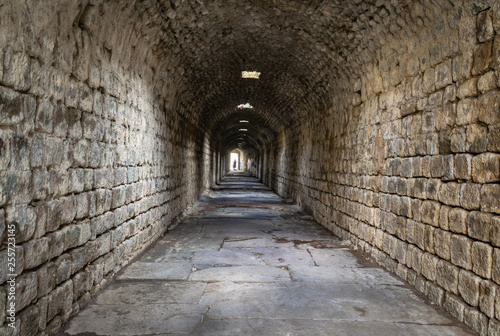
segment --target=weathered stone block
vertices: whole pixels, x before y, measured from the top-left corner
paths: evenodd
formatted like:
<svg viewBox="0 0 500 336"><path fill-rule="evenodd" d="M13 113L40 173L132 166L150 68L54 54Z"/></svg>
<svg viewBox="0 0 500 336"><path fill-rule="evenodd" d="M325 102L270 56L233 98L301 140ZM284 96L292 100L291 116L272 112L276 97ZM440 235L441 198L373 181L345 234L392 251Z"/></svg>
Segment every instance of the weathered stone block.
<svg viewBox="0 0 500 336"><path fill-rule="evenodd" d="M435 86L436 90L443 88L452 83L452 60L450 59L448 60L437 65L436 64L435 71Z"/></svg>
<svg viewBox="0 0 500 336"><path fill-rule="evenodd" d="M445 204L452 206L460 206L460 195L461 185L457 183L453 182L449 182L449 183L442 184L439 190L439 201Z"/></svg>
<svg viewBox="0 0 500 336"><path fill-rule="evenodd" d="M494 71L489 71L480 77L478 81L478 88L481 93L485 93L486 92L497 88L497 78Z"/></svg>
<svg viewBox="0 0 500 336"><path fill-rule="evenodd" d="M439 227L439 217L440 207L441 207L440 203L432 201L424 201L420 209L421 219L423 223L429 224L436 227Z"/></svg>
<svg viewBox="0 0 500 336"><path fill-rule="evenodd" d="M500 154L488 153L484 153L474 157L472 160L472 177L475 182L483 183L496 182L500 180Z"/></svg>
<svg viewBox="0 0 500 336"><path fill-rule="evenodd" d="M446 291L451 292L458 295L458 290L459 268L444 260L438 260L436 267L436 280L437 284L444 288Z"/></svg>
<svg viewBox="0 0 500 336"><path fill-rule="evenodd" d="M65 254L60 256L56 259L54 263L56 267L56 284L60 284L62 282L70 278L72 268L71 257L69 254Z"/></svg>
<svg viewBox="0 0 500 336"><path fill-rule="evenodd" d="M467 180L471 179L472 165L472 155L468 154L459 154L455 156L454 161L454 173L457 179Z"/></svg>
<svg viewBox="0 0 500 336"><path fill-rule="evenodd" d="M476 122L478 114L477 106L477 100L474 98L467 98L459 101L457 105L457 117L456 119L457 125L468 125L472 123Z"/></svg>
<svg viewBox="0 0 500 336"><path fill-rule="evenodd" d="M499 287L493 282L489 280L481 280L479 287L479 307L481 311L488 317L493 318L495 311L495 299L497 291Z"/></svg>
<svg viewBox="0 0 500 336"><path fill-rule="evenodd" d="M426 277L428 280L432 281L436 281L436 271L437 265L439 258L438 258L434 255L430 253L424 253L421 260L422 264L422 268L421 271L422 275Z"/></svg>
<svg viewBox="0 0 500 336"><path fill-rule="evenodd" d="M68 191L72 193L78 193L83 191L84 189L84 170L82 169L76 168L78 169L70 169L69 172L69 176L70 180L69 185L69 189Z"/></svg>
<svg viewBox="0 0 500 336"><path fill-rule="evenodd" d="M57 315L61 313L64 314L70 311L72 305L73 299L73 285L71 280L68 280L58 287L52 292L48 295L48 303L47 320L49 321L53 319Z"/></svg>
<svg viewBox="0 0 500 336"><path fill-rule="evenodd" d="M60 200L52 200L54 201L47 202L47 215L46 232L49 232L57 230L61 224L61 220L63 212L63 206Z"/></svg>
<svg viewBox="0 0 500 336"><path fill-rule="evenodd" d="M31 61L29 56L23 52L12 53L9 49L4 55L4 69L3 78L2 82L7 86L12 87L16 90L21 91L28 91L31 86L30 65Z"/></svg>
<svg viewBox="0 0 500 336"><path fill-rule="evenodd" d="M490 232L490 238L492 245L496 246L500 246L500 216L495 216L497 217L492 217L491 221Z"/></svg>
<svg viewBox="0 0 500 336"><path fill-rule="evenodd" d="M488 244L477 241L473 243L471 251L472 258L473 272L482 277L487 279L491 278L492 256L493 252L493 248Z"/></svg>
<svg viewBox="0 0 500 336"><path fill-rule="evenodd" d="M427 185L427 198L430 199L437 201L438 199L439 190L442 184L441 180L439 179L429 179Z"/></svg>
<svg viewBox="0 0 500 336"><path fill-rule="evenodd" d="M75 218L77 219L81 219L89 216L90 203L89 202L89 193L81 193L75 196L76 206L76 214Z"/></svg>
<svg viewBox="0 0 500 336"><path fill-rule="evenodd" d="M500 213L500 184L486 184L482 186L481 193L481 211L485 212L489 212Z"/></svg>
<svg viewBox="0 0 500 336"><path fill-rule="evenodd" d="M468 235L473 238L481 240L489 243L490 237L491 219L493 215L476 211L469 212L469 215L467 221Z"/></svg>
<svg viewBox="0 0 500 336"><path fill-rule="evenodd" d="M36 272L26 272L16 277L16 311L19 311L30 304L37 296L38 278Z"/></svg>
<svg viewBox="0 0 500 336"><path fill-rule="evenodd" d="M83 134L82 123L81 124L82 115L81 111L73 108L69 108L67 111L68 129L68 137L71 138L78 140L82 138Z"/></svg>
<svg viewBox="0 0 500 336"><path fill-rule="evenodd" d="M61 255L64 250L64 233L61 231L56 231L52 233L47 235L47 237L49 240L49 259L51 259L60 255Z"/></svg>
<svg viewBox="0 0 500 336"><path fill-rule="evenodd" d="M461 270L459 276L458 288L460 295L469 305L474 306L478 306L479 302L479 286L482 280L482 279L473 273L465 270Z"/></svg>
<svg viewBox="0 0 500 336"><path fill-rule="evenodd" d="M466 127L466 148L468 152L476 153L480 153L485 152L487 148L487 144L488 128L484 126L476 124L473 124Z"/></svg>
<svg viewBox="0 0 500 336"><path fill-rule="evenodd" d="M477 15L477 19L476 34L478 41L482 43L492 40L494 35L494 31L492 18L490 14L490 10L486 10L481 12Z"/></svg>
<svg viewBox="0 0 500 336"><path fill-rule="evenodd" d="M457 92L457 96L461 99L478 96L477 95L478 91L477 84L478 80L477 77L475 77L468 79L461 83L459 87Z"/></svg>
<svg viewBox="0 0 500 336"><path fill-rule="evenodd" d="M24 269L30 269L36 267L42 264L48 260L49 254L49 244L48 246L49 241L46 237L42 237L42 238L31 240L22 245L25 252L25 262Z"/></svg>
<svg viewBox="0 0 500 336"><path fill-rule="evenodd" d="M467 307L467 304L463 302L461 298L455 295L448 293L447 293L445 297L445 300L443 304L443 308L459 321L463 322L465 308Z"/></svg>
<svg viewBox="0 0 500 336"><path fill-rule="evenodd" d="M480 208L480 196L481 185L472 183L466 183L461 185L460 194L460 204L463 208L471 210L476 210Z"/></svg>
<svg viewBox="0 0 500 336"><path fill-rule="evenodd" d="M464 311L464 323L477 333L482 336L486 336L488 333L488 318L483 314L473 307L467 307Z"/></svg>
<svg viewBox="0 0 500 336"><path fill-rule="evenodd" d="M53 129L54 111L54 107L50 101L45 99L39 100L36 112L35 131L46 133L52 133Z"/></svg>
<svg viewBox="0 0 500 336"><path fill-rule="evenodd" d="M492 276L492 280L496 282L498 284L500 284L500 249L496 248L494 248L493 253Z"/></svg>
<svg viewBox="0 0 500 336"><path fill-rule="evenodd" d="M71 196L61 198L60 200L62 205L61 222L61 224L67 224L71 223L74 219L76 215L76 211L75 198L72 194Z"/></svg>
<svg viewBox="0 0 500 336"><path fill-rule="evenodd" d="M36 227L36 213L33 207L26 205L20 205L16 206L11 206L7 207L6 212L6 224L8 228L11 224L15 226L15 233L16 243L21 243L30 239L33 235L35 231Z"/></svg>
<svg viewBox="0 0 500 336"><path fill-rule="evenodd" d="M461 235L454 234L451 238L450 252L451 256L451 261L453 264L468 270L472 269L472 257L471 253L472 245L473 241L469 238L465 236Z"/></svg>
<svg viewBox="0 0 500 336"><path fill-rule="evenodd" d="M493 43L491 41L476 45L474 52L472 70L472 75L476 75L484 73L489 70L492 62L492 47Z"/></svg>
<svg viewBox="0 0 500 336"><path fill-rule="evenodd" d="M53 135L56 136L64 138L67 136L68 132L68 115L67 108L62 104L57 104L54 109L53 118Z"/></svg>
<svg viewBox="0 0 500 336"><path fill-rule="evenodd" d="M434 233L435 251L438 256L446 260L450 260L451 255L450 251L450 247L452 234L451 232L439 229L435 229Z"/></svg>

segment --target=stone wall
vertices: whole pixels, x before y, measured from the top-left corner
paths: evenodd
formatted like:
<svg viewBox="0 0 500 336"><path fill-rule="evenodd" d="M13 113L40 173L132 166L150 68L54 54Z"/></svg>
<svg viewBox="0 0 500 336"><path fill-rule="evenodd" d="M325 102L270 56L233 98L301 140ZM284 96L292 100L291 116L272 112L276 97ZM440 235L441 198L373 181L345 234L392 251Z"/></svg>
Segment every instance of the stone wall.
<svg viewBox="0 0 500 336"><path fill-rule="evenodd" d="M405 280L481 335L500 335L500 112L500 1L465 1L452 6L442 1L443 7L414 8L412 16L442 16L433 25L421 24L414 31L398 21L403 28L381 46L370 61L359 65L360 71L353 70L350 77L340 77L328 87L334 96L329 106L309 109L311 117L303 120L297 131L280 135L280 142L270 145L266 152L266 182L285 198L291 195L321 223L341 238L350 240L354 246L368 253L380 264Z"/></svg>
<svg viewBox="0 0 500 336"><path fill-rule="evenodd" d="M77 312L125 265L164 233L170 223L192 204L209 184L212 165L210 143L196 125L196 120L187 121L183 107L175 103L175 83L156 79L159 66L143 38L135 37L130 19L135 15L133 7L118 10L119 2L109 2L108 7L67 1L11 1L0 7L0 134L0 239L3 243L0 248L0 335L53 335L69 317ZM6 318L9 273L16 274L16 329L9 327ZM7 266L9 254L6 237L15 232L16 246L16 270L10 273ZM105 12L115 13L115 21L99 17ZM91 25L94 20L101 20L100 25Z"/></svg>

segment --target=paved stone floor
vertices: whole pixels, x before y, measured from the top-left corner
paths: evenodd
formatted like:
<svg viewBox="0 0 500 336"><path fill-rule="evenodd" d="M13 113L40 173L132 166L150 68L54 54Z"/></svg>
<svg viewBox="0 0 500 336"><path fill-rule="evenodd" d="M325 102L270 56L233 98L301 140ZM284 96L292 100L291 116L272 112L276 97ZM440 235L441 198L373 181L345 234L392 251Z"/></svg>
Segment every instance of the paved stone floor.
<svg viewBox="0 0 500 336"><path fill-rule="evenodd" d="M190 215L175 229L169 232L141 257L124 269L110 285L66 325L60 335L254 335L258 336L273 335L474 335L470 331L430 304L403 282L349 249L295 205L286 204L274 193L251 177L233 175L227 177L222 185L209 196L204 196L193 208Z"/></svg>

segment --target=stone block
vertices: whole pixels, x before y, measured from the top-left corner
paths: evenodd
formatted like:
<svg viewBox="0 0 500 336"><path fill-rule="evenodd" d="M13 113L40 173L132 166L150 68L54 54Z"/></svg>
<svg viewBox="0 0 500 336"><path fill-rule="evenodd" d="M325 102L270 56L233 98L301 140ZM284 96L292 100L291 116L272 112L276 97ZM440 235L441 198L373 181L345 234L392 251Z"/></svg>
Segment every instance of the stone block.
<svg viewBox="0 0 500 336"><path fill-rule="evenodd" d="M435 66L435 86L436 90L438 90L447 86L452 83L452 60L450 59L448 60L443 62Z"/></svg>
<svg viewBox="0 0 500 336"><path fill-rule="evenodd" d="M469 271L464 270L460 270L458 288L460 295L464 300L467 303L472 306L477 307L479 303L479 286L482 280L482 279L473 273Z"/></svg>
<svg viewBox="0 0 500 336"><path fill-rule="evenodd" d="M90 207L89 198L89 193L81 193L75 196L76 206L76 214L75 218L77 219L81 219L89 216Z"/></svg>
<svg viewBox="0 0 500 336"><path fill-rule="evenodd" d="M67 108L62 104L58 104L54 107L53 118L53 135L59 137L64 138L67 136L68 132L68 115Z"/></svg>
<svg viewBox="0 0 500 336"><path fill-rule="evenodd" d="M88 158L89 147L90 145L87 139L82 139L74 143L73 148L72 156L73 162L73 166L78 167L85 167L87 166Z"/></svg>
<svg viewBox="0 0 500 336"><path fill-rule="evenodd" d="M38 279L36 272L25 272L16 278L16 311L20 311L24 308L28 306L37 297Z"/></svg>
<svg viewBox="0 0 500 336"><path fill-rule="evenodd" d="M493 249L491 245L481 242L477 241L473 243L471 251L472 258L473 272L482 277L487 279L491 278L491 274Z"/></svg>
<svg viewBox="0 0 500 336"><path fill-rule="evenodd" d="M492 217L491 222L490 231L490 236L491 244L494 246L500 247L500 216L495 216L497 217Z"/></svg>
<svg viewBox="0 0 500 336"><path fill-rule="evenodd" d="M422 222L429 224L436 227L439 227L439 217L440 207L441 207L440 203L432 201L424 201L421 206L420 210L421 218Z"/></svg>
<svg viewBox="0 0 500 336"><path fill-rule="evenodd" d="M446 293L445 298L445 300L443 304L443 308L447 311L454 317L461 322L463 322L465 307L466 309L467 305L461 298L456 295L450 294L451 293Z"/></svg>
<svg viewBox="0 0 500 336"><path fill-rule="evenodd" d="M484 93L497 88L497 78L494 71L489 71L480 77L478 81L478 88L480 93Z"/></svg>
<svg viewBox="0 0 500 336"><path fill-rule="evenodd" d="M73 195L69 195L71 196L64 197L60 199L62 206L61 220L61 224L67 224L71 223L74 219L76 215L76 209L75 198Z"/></svg>
<svg viewBox="0 0 500 336"><path fill-rule="evenodd" d="M82 119L83 135L86 138L91 141L102 141L104 135L104 131L103 124L99 118L96 115L88 113L83 113Z"/></svg>
<svg viewBox="0 0 500 336"><path fill-rule="evenodd" d="M459 196L460 194L460 205L464 208L470 210L477 210L480 208L481 200L481 185L472 183L465 183L461 185Z"/></svg>
<svg viewBox="0 0 500 336"><path fill-rule="evenodd" d="M459 127L455 128L451 131L449 135L450 143L450 151L456 153L466 152L466 128L464 125L463 127Z"/></svg>
<svg viewBox="0 0 500 336"><path fill-rule="evenodd" d="M57 230L61 224L61 220L63 212L63 206L60 200L52 200L54 201L47 202L47 213L46 232L49 232Z"/></svg>
<svg viewBox="0 0 500 336"><path fill-rule="evenodd" d="M500 213L500 184L484 184L481 189L481 211L486 212Z"/></svg>
<svg viewBox="0 0 500 336"><path fill-rule="evenodd" d="M16 52L14 53L9 50L4 55L4 70L2 83L8 86L13 88L18 91L28 91L31 86L31 74L30 76L31 61L30 57L24 52Z"/></svg>
<svg viewBox="0 0 500 336"><path fill-rule="evenodd" d="M84 190L87 191L91 190L93 189L94 181L94 169L84 169Z"/></svg>
<svg viewBox="0 0 500 336"><path fill-rule="evenodd" d="M82 121L82 112L79 110L73 108L69 108L67 111L68 134L68 137L77 140L81 139L83 135Z"/></svg>
<svg viewBox="0 0 500 336"><path fill-rule="evenodd" d="M36 213L33 207L26 205L18 205L16 206L11 206L7 207L5 212L6 218L6 224L8 229L12 224L15 228L15 232L16 244L24 242L30 239L33 235L35 231L36 227Z"/></svg>
<svg viewBox="0 0 500 336"><path fill-rule="evenodd" d="M466 126L466 151L474 153L480 153L485 152L487 148L487 144L488 128L484 126L476 124Z"/></svg>
<svg viewBox="0 0 500 336"><path fill-rule="evenodd" d="M429 181L425 178L416 178L415 181L413 191L413 195L418 198L425 199L427 198L427 181Z"/></svg>
<svg viewBox="0 0 500 336"><path fill-rule="evenodd" d="M485 336L488 335L488 330L487 332L488 324L488 318L483 314L475 308L471 307L467 307L464 311L464 323L481 336Z"/></svg>
<svg viewBox="0 0 500 336"><path fill-rule="evenodd" d="M498 284L500 284L500 249L496 248L494 248L493 253L492 276L492 280L496 282ZM500 317L500 316L496 316L499 317Z"/></svg>
<svg viewBox="0 0 500 336"><path fill-rule="evenodd" d="M30 269L36 267L42 264L48 260L49 254L49 244L48 246L49 240L45 237L41 237L43 238L35 239L31 240L22 245L25 252L25 260L24 269Z"/></svg>
<svg viewBox="0 0 500 336"><path fill-rule="evenodd" d="M460 206L460 195L461 185L455 182L451 182L443 184L442 184L439 190L439 201L447 205L454 206Z"/></svg>
<svg viewBox="0 0 500 336"><path fill-rule="evenodd" d="M39 331L40 317L40 311L37 305L32 305L23 311L19 314L18 318L21 322L21 327L19 333L20 336L33 336L40 335Z"/></svg>
<svg viewBox="0 0 500 336"><path fill-rule="evenodd" d="M489 70L492 63L492 49L493 43L491 41L476 45L474 49L472 69L472 75L478 75L484 73Z"/></svg>
<svg viewBox="0 0 500 336"><path fill-rule="evenodd" d="M421 260L422 263L421 272L424 277L431 281L436 281L436 273L437 265L439 258L438 258L434 255L430 253L424 253Z"/></svg>
<svg viewBox="0 0 500 336"><path fill-rule="evenodd" d="M493 282L489 280L481 280L479 287L479 308L484 314L490 318L494 318L495 308L495 298L499 287Z"/></svg>
<svg viewBox="0 0 500 336"><path fill-rule="evenodd" d="M51 134L53 131L54 107L50 101L46 99L40 99L37 106L35 124L35 131L45 133Z"/></svg>
<svg viewBox="0 0 500 336"><path fill-rule="evenodd" d="M79 168L75 169L70 169L69 172L69 179L70 177L69 187L68 191L71 193L78 193L83 191L84 189L84 170Z"/></svg>
<svg viewBox="0 0 500 336"><path fill-rule="evenodd" d="M490 319L489 321L488 330L488 335L491 336L500 336L500 322L494 319Z"/></svg>
<svg viewBox="0 0 500 336"><path fill-rule="evenodd" d="M126 187L124 186L120 186L112 189L112 201L111 208L114 209L121 206L125 204L126 196Z"/></svg>
<svg viewBox="0 0 500 336"><path fill-rule="evenodd" d="M458 88L457 95L458 98L463 99L477 96L478 92L477 84L478 82L477 76L466 80L463 83L462 82Z"/></svg>
<svg viewBox="0 0 500 336"><path fill-rule="evenodd" d="M488 129L488 136L487 140L488 144L488 151L495 152L500 152L500 125L497 125L493 126L489 126Z"/></svg>
<svg viewBox="0 0 500 336"><path fill-rule="evenodd" d="M438 200L439 188L441 187L442 183L440 179L429 179L427 185L427 198L430 199L437 201Z"/></svg>
<svg viewBox="0 0 500 336"><path fill-rule="evenodd" d="M55 260L54 264L56 267L56 285L57 285L66 280L69 279L70 275L71 275L72 267L71 257L69 254L65 254L60 256Z"/></svg>
<svg viewBox="0 0 500 336"><path fill-rule="evenodd" d="M454 234L451 238L450 252L451 260L453 264L468 270L472 270L472 257L471 252L473 240L465 236L461 235Z"/></svg>
<svg viewBox="0 0 500 336"><path fill-rule="evenodd" d="M476 211L473 211L469 213L467 220L468 235L473 238L486 242L490 242L490 237L491 219L493 215Z"/></svg>
<svg viewBox="0 0 500 336"><path fill-rule="evenodd" d="M466 98L459 101L457 105L457 116L456 121L457 125L468 125L473 123L477 121L478 114L477 105L477 100L474 98Z"/></svg>
<svg viewBox="0 0 500 336"><path fill-rule="evenodd" d="M496 90L492 90L485 93L480 96L477 101L478 116L478 120L488 125L492 125L500 123L500 117L498 111L500 107L500 91Z"/></svg>
<svg viewBox="0 0 500 336"><path fill-rule="evenodd" d="M56 315L60 314L64 314L70 311L73 301L73 285L71 280L68 280L51 292L48 297L48 303L47 320L49 321L53 319Z"/></svg>
<svg viewBox="0 0 500 336"><path fill-rule="evenodd" d="M439 229L435 229L434 233L435 251L438 256L446 260L450 260L451 255L450 252L450 247L452 234L451 232Z"/></svg>
<svg viewBox="0 0 500 336"><path fill-rule="evenodd" d="M494 31L492 18L489 10L485 10L480 12L477 16L476 33L477 38L480 43L484 43L493 39L495 33Z"/></svg>
<svg viewBox="0 0 500 336"><path fill-rule="evenodd" d="M49 259L51 259L58 256L62 254L64 250L64 233L61 231L55 231L55 232L48 234L47 237L49 240Z"/></svg>
<svg viewBox="0 0 500 336"><path fill-rule="evenodd" d="M443 287L446 291L451 293L458 294L458 285L459 273L460 269L449 262L444 260L438 260L436 267L436 281L439 286Z"/></svg>

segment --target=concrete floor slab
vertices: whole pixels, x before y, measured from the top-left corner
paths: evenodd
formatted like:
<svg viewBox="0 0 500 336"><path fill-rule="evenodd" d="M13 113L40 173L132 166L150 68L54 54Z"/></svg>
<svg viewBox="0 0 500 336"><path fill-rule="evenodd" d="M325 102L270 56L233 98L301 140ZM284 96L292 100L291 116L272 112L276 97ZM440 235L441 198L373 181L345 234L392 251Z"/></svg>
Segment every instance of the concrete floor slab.
<svg viewBox="0 0 500 336"><path fill-rule="evenodd" d="M270 191L250 191L252 186L259 186L256 180L245 176L245 183L241 183L233 176L215 191L202 197L202 201L191 208L189 216L128 267L86 307L65 326L60 335L122 335L149 336L196 335L225 336L243 335L274 336L359 335L462 336L475 334L447 314L431 305L420 294L406 286L404 282L349 249L323 227L313 221L295 205L287 204Z"/></svg>

